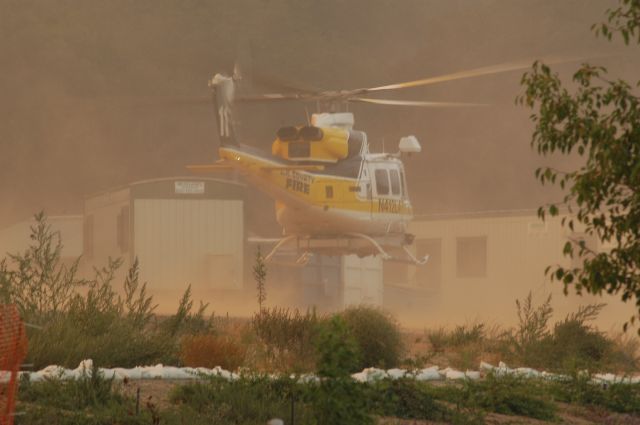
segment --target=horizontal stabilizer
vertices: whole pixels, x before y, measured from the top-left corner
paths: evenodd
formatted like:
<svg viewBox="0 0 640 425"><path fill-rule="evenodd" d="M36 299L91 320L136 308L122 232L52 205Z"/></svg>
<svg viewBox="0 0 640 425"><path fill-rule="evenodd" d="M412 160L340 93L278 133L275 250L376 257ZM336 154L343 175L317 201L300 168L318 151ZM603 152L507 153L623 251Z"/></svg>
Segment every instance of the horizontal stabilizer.
<svg viewBox="0 0 640 425"><path fill-rule="evenodd" d="M282 166L267 166L261 167L262 170L271 171L291 170L294 171L320 171L324 170L324 166L320 165L292 165L290 166L284 165Z"/></svg>

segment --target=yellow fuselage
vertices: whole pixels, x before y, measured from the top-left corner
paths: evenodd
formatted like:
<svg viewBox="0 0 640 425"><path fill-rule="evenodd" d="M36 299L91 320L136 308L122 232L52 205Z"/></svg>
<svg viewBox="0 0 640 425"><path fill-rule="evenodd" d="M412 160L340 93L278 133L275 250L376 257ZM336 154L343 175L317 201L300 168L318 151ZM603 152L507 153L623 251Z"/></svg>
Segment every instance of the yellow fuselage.
<svg viewBox="0 0 640 425"><path fill-rule="evenodd" d="M224 146L219 148L219 156L224 163L239 171L250 183L266 193L275 200L277 221L283 226L284 234L294 234L310 236L332 236L352 232L362 233L372 236L382 236L392 234L404 234L408 223L412 216L412 209L403 184L402 196L381 196L376 193L374 184L370 177L374 171L361 171L378 163L396 161L401 168L401 163L394 159L368 159L363 156L361 164L362 169L357 178L344 177L330 174L320 170L305 170L290 161L283 162L252 151L240 146ZM284 149L281 143L275 141L273 150ZM340 151L339 142L330 147L335 151Z"/></svg>

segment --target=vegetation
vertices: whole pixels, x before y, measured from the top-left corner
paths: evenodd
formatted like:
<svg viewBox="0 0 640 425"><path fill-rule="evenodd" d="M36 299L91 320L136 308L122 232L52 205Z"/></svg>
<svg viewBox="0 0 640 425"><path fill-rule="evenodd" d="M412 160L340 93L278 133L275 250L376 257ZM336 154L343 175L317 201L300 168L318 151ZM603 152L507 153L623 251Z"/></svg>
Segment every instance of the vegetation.
<svg viewBox="0 0 640 425"><path fill-rule="evenodd" d="M393 317L381 309L365 306L349 307L340 314L360 349L360 361L354 366L354 370L361 370L367 367L378 367L386 369L396 367L400 364L403 353L403 342L399 326Z"/></svg>
<svg viewBox="0 0 640 425"><path fill-rule="evenodd" d="M59 233L52 231L43 213L35 215L36 223L32 228L31 245L25 252L11 255L0 262L0 294L3 303L16 303L23 319L28 323L36 325L39 329L29 329L29 347L26 362L40 368L53 364L74 368L84 359L91 358L98 365L128 367L152 363L179 363L180 340L183 335L212 332L213 321L204 317L206 305L201 305L197 312L193 312L190 288L186 290L176 314L161 322L154 314L155 305L145 283L139 282L139 261L134 261L126 276L119 295L114 288L115 274L122 261L110 260L106 266L95 270L93 279L82 279L78 277L79 258L67 266L61 259L62 243Z"/></svg>
<svg viewBox="0 0 640 425"><path fill-rule="evenodd" d="M557 73L553 73L549 66L536 62L531 71L524 75L522 81L526 91L517 101L535 110L531 117L535 126L531 145L543 156L557 153L582 157L581 166L575 170L560 170L550 167L539 168L535 176L543 183L559 184L561 188L568 190L561 203L571 214L561 221L572 231L576 230L610 245L612 249L600 250L588 245L578 234L564 245L564 255L581 259L583 267L569 267L555 266L547 269L551 276L577 292L620 294L623 301L634 300L640 306L640 204L638 200L640 188L640 146L637 141L640 130L640 99L634 92L635 82L631 83L609 77L606 68L585 64L572 76L577 89L571 92L563 85ZM608 22L593 27L595 31L609 39L616 34L621 35L627 45L634 41L640 44L640 2L636 0L620 0L618 8L607 10ZM539 215L544 218L546 212L553 217L559 214L558 205L552 204L539 209Z"/></svg>
<svg viewBox="0 0 640 425"><path fill-rule="evenodd" d="M106 425L115 423L135 425L151 423L151 416L149 411L136 412L136 402L133 398L125 396L115 384L113 379L106 379L94 368L87 371L80 379L64 381L54 379L36 383L32 383L27 379L20 380L19 395L20 399L17 409L23 414L16 416L16 424L37 424L48 425L53 423L61 425L83 424Z"/></svg>
<svg viewBox="0 0 640 425"><path fill-rule="evenodd" d="M259 307L259 311L262 312L264 308L264 304L266 301L266 282L267 270L259 247L256 253L256 259L255 264L253 268L253 273L256 283L257 295L257 299Z"/></svg>
<svg viewBox="0 0 640 425"><path fill-rule="evenodd" d="M207 334L202 334L198 335L189 335L182 338L181 347L181 361L184 366L213 368L219 366L227 370L236 370L244 365L247 352L247 347L235 341L234 339L227 336L222 336Z"/></svg>
<svg viewBox="0 0 640 425"><path fill-rule="evenodd" d="M604 305L598 304L584 306L556 323L552 323L553 313L550 296L539 305L535 305L531 293L525 299L516 301L518 325L511 329L489 328L483 323L457 326L452 331L442 328L426 332L426 339L429 344L429 352L422 358L437 362L441 365L449 365L463 370L469 368L475 369L481 361L506 361L510 366L529 367L562 373L571 373L577 370L604 371L615 371L619 373L628 373L636 371L638 367L638 337L620 336L611 337L597 330L592 324Z"/></svg>
<svg viewBox="0 0 640 425"><path fill-rule="evenodd" d="M594 385L582 370L637 371L638 341L627 336L609 337L590 325L603 306L586 306L554 324L550 298L536 306L531 295L517 302L518 327L502 330L477 323L429 332L426 339L431 345L431 354L413 361L413 367L422 367L436 355L440 365L476 368L480 360L493 355L514 365L531 366L563 372L568 378L548 381L490 374L480 381L447 382L436 386L410 379L386 379L370 384L357 383L349 374L369 366L389 368L399 365L403 353L401 332L394 318L378 308L356 307L325 317L312 310L302 311L265 307L249 321L234 321L206 315L207 304L195 308L188 287L175 315L161 319L154 314L155 306L145 284L140 282L138 261L131 267L119 292L112 288L120 261L114 260L85 281L77 277L77 261L66 267L59 259L62 246L58 235L50 230L43 215L38 215L29 250L5 259L0 270L1 292L5 302L16 302L27 321L43 326L43 330L31 330L28 362L33 362L36 369L52 363L74 368L82 359L91 358L99 366L129 366L157 362L210 367L219 366L240 372L240 380L208 378L174 388L170 406L157 406L152 400L136 400L126 383L119 384L91 370L77 380L22 381L20 385L17 423L45 423L55 416L57 424L97 424L182 423L207 424L264 423L273 416L308 424L368 424L380 417L442 421L458 424L483 423L484 415L496 413L555 421L557 414L556 402L635 415L640 414L640 384ZM299 379L305 372L313 372L319 379ZM248 367L261 373L246 373ZM48 294L43 300L35 294Z"/></svg>
<svg viewBox="0 0 640 425"><path fill-rule="evenodd" d="M291 369L295 371L309 371L315 368L315 345L320 329L320 324L325 318L317 315L314 309L304 312L276 307L263 309L257 314L253 316L251 323L252 329L260 343L260 347L264 353L266 367L282 370Z"/></svg>
<svg viewBox="0 0 640 425"><path fill-rule="evenodd" d="M524 416L544 420L551 420L555 418L556 407L552 400L547 394L546 385L540 381L507 375L499 377L493 374L488 374L483 380L475 381L466 381L459 393L459 403L480 408L486 411L510 415Z"/></svg>

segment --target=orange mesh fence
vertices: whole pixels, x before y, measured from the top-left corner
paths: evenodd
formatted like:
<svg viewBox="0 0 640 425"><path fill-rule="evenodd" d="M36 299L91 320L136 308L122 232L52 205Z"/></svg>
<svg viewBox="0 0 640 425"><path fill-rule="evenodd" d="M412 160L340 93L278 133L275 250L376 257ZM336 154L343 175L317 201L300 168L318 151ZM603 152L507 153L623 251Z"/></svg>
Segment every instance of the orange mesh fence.
<svg viewBox="0 0 640 425"><path fill-rule="evenodd" d="M27 341L23 322L21 320L15 305L0 305L0 425L9 425L13 424L15 406L19 371L27 350Z"/></svg>

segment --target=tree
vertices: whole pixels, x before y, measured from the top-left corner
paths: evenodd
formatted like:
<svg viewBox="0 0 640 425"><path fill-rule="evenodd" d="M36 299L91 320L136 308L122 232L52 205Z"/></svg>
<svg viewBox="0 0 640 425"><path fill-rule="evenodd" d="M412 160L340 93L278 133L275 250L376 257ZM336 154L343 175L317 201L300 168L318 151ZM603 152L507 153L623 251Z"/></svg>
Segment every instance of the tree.
<svg viewBox="0 0 640 425"><path fill-rule="evenodd" d="M559 215L559 205L566 207L570 213L561 223L573 231L577 222L588 234L613 247L605 253L590 248L583 240L573 240L566 243L563 252L570 257L577 256L583 261L582 267L568 268L552 265L547 270L552 278L563 282L566 294L571 285L578 294L584 291L595 294L607 293L620 295L623 301L634 300L640 313L640 99L634 92L631 84L620 79L611 79L604 67L585 64L572 76L577 88L572 91L563 86L558 75L543 63L538 62L522 77L525 93L517 98L517 102L533 109L531 118L535 125L531 143L538 153L544 156L556 153L578 155L584 159L582 167L565 172L548 166L536 169L536 177L543 183L559 184L567 192L561 203L542 206L537 213L544 219L546 214L553 216ZM640 0L620 0L617 8L607 10L607 22L592 27L597 36L603 36L610 40L615 35L620 35L626 44L640 44Z"/></svg>

